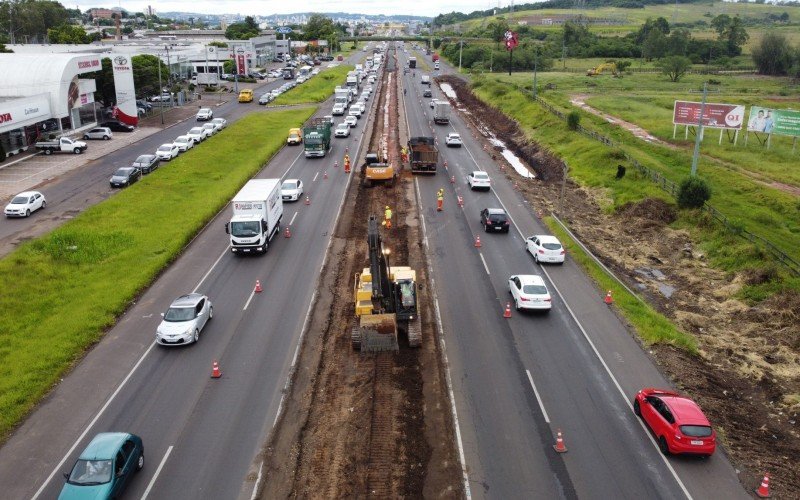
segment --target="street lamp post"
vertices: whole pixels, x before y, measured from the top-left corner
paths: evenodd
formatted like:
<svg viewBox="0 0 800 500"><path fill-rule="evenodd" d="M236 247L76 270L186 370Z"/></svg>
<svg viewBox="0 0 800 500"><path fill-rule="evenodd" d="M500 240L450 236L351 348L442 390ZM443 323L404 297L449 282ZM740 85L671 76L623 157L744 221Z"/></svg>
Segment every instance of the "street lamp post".
<svg viewBox="0 0 800 500"><path fill-rule="evenodd" d="M164 125L163 102L163 93L161 73L161 64L162 62L159 53L157 62L158 70L159 92L159 102L158 100L159 105L161 120L161 124Z"/></svg>
<svg viewBox="0 0 800 500"><path fill-rule="evenodd" d="M168 71L168 84L171 88L172 84L172 77L171 64L169 50L169 46L165 44L165 48L167 55L168 63L167 61Z"/></svg>
<svg viewBox="0 0 800 500"><path fill-rule="evenodd" d="M565 187L568 171L568 167L566 162L562 162L563 168L562 178L562 182L560 194L560 202L559 215L563 217L564 209L564 199Z"/></svg>
<svg viewBox="0 0 800 500"><path fill-rule="evenodd" d="M707 95L707 84L704 82L703 93L700 114L698 120L698 129L696 135L696 139L693 154L691 168L691 176L694 177L697 173L697 168L700 146L702 140L703 130L703 124Z"/></svg>
<svg viewBox="0 0 800 500"><path fill-rule="evenodd" d="M536 99L537 97L537 76L538 54L538 48L537 46L534 50L534 66L533 89L533 98Z"/></svg>

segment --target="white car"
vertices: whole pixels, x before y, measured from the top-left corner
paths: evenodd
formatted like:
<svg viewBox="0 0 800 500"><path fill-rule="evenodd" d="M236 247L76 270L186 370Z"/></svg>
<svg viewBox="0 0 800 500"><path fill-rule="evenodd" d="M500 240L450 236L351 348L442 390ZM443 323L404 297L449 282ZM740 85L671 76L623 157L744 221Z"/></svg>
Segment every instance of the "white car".
<svg viewBox="0 0 800 500"><path fill-rule="evenodd" d="M297 84L301 84L305 82L307 79L306 77L301 75L302 76L298 76L296 80L295 80Z"/></svg>
<svg viewBox="0 0 800 500"><path fill-rule="evenodd" d="M332 115L327 115L323 116L324 119L330 122L331 126L333 127L335 123L334 124L334 119Z"/></svg>
<svg viewBox="0 0 800 500"><path fill-rule="evenodd" d="M459 133L449 133L445 140L446 146L451 147L461 147L463 143Z"/></svg>
<svg viewBox="0 0 800 500"><path fill-rule="evenodd" d="M223 118L215 118L210 121L216 126L218 131L222 130L223 129L227 126L227 122L228 121Z"/></svg>
<svg viewBox="0 0 800 500"><path fill-rule="evenodd" d="M187 135L177 137L174 141L173 144L177 146L180 152L186 152L194 146L194 140Z"/></svg>
<svg viewBox="0 0 800 500"><path fill-rule="evenodd" d="M156 336L157 343L161 345L182 345L197 342L201 331L207 323L213 316L213 305L207 296L196 293L191 293L179 297L174 300L166 312L162 314L163 319L157 329Z"/></svg>
<svg viewBox="0 0 800 500"><path fill-rule="evenodd" d="M213 117L213 111L209 108L200 108L196 116L196 120L199 121L207 121L212 119Z"/></svg>
<svg viewBox="0 0 800 500"><path fill-rule="evenodd" d="M314 75L318 75L320 71L319 68L316 68L312 70L311 75L316 76Z"/></svg>
<svg viewBox="0 0 800 500"><path fill-rule="evenodd" d="M362 114L362 111L360 107L355 104L353 104L348 112L348 116L353 116L357 118L360 118Z"/></svg>
<svg viewBox="0 0 800 500"><path fill-rule="evenodd" d="M332 115L343 115L345 111L345 107L344 104L339 103L341 104L336 104L332 109Z"/></svg>
<svg viewBox="0 0 800 500"><path fill-rule="evenodd" d="M555 236L547 235L534 235L526 239L526 250L533 255L535 261L538 263L546 262L551 263L558 263L563 264L565 259L565 250L561 243Z"/></svg>
<svg viewBox="0 0 800 500"><path fill-rule="evenodd" d="M258 103L261 105L265 105L272 101L274 98L271 92L266 92L259 97Z"/></svg>
<svg viewBox="0 0 800 500"><path fill-rule="evenodd" d="M208 131L209 136L212 136L217 133L218 130L216 125L212 123L206 123L201 127L204 129Z"/></svg>
<svg viewBox="0 0 800 500"><path fill-rule="evenodd" d="M510 277L508 281L510 291L516 310L528 309L529 310L540 310L549 311L552 306L552 299L542 277L537 275L516 275Z"/></svg>
<svg viewBox="0 0 800 500"><path fill-rule="evenodd" d="M429 104L431 109L433 109L438 101L438 99L434 98L432 98Z"/></svg>
<svg viewBox="0 0 800 500"><path fill-rule="evenodd" d="M110 128L106 127L97 127L87 131L83 136L84 140L97 139L108 140L114 136Z"/></svg>
<svg viewBox="0 0 800 500"><path fill-rule="evenodd" d="M360 97L361 100L366 101L369 99L370 95L370 93L368 92L362 92L361 96Z"/></svg>
<svg viewBox="0 0 800 500"><path fill-rule="evenodd" d="M341 122L343 123L338 124L335 130L334 135L336 137L349 137L350 133L350 125L345 122Z"/></svg>
<svg viewBox="0 0 800 500"><path fill-rule="evenodd" d="M303 193L303 184L301 180L297 179L287 179L282 183L281 190L281 196L283 201L295 201L299 200Z"/></svg>
<svg viewBox="0 0 800 500"><path fill-rule="evenodd" d="M29 217L32 212L46 207L46 200L42 193L35 191L27 191L14 196L5 208L4 213L6 217Z"/></svg>
<svg viewBox="0 0 800 500"><path fill-rule="evenodd" d="M376 80L376 78L373 74L373 76L369 76L368 81L370 84L374 84Z"/></svg>
<svg viewBox="0 0 800 500"><path fill-rule="evenodd" d="M351 115L350 115L345 118L344 123L348 124L351 128L356 127L358 120L355 116Z"/></svg>
<svg viewBox="0 0 800 500"><path fill-rule="evenodd" d="M198 144L203 141L211 135L207 130L202 127L193 127L185 134L194 140L196 144Z"/></svg>
<svg viewBox="0 0 800 500"><path fill-rule="evenodd" d="M472 171L467 177L467 182L471 190L481 189L485 190L489 190L491 187L491 181L489 175L484 171Z"/></svg>
<svg viewBox="0 0 800 500"><path fill-rule="evenodd" d="M166 143L168 144L163 144L156 150L155 154L159 159L164 161L168 161L178 156L181 151L175 143Z"/></svg>

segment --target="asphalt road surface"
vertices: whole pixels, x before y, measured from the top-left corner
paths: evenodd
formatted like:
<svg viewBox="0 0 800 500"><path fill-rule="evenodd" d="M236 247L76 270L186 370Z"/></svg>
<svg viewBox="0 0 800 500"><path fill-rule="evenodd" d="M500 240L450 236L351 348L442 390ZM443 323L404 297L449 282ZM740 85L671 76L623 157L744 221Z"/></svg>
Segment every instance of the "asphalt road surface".
<svg viewBox="0 0 800 500"><path fill-rule="evenodd" d="M315 296L315 286L350 175L332 166L335 159L341 160L346 146L354 153L362 140L367 118L363 118L348 139L336 139L329 155L322 159L305 159L299 146L283 148L257 178L300 178L311 203L285 203L281 227L291 226L291 238L277 235L265 256L232 256L223 227L231 209L225 208L190 244L183 255L154 284L0 449L0 480L5 498L55 498L64 482L61 472L68 471L80 452L98 431L128 431L143 437L146 465L128 487L127 498L249 498L259 471L258 453L278 414L288 373L294 363L304 323ZM176 296L193 291L208 294L215 310L198 343L179 348L163 348L154 344L154 334L162 313ZM155 137L126 151L120 151L111 161L124 162L177 134L167 131L163 137ZM211 365L216 359L221 365L222 379L210 379ZM229 119L238 111L235 104L215 114ZM331 100L323 104L316 116L330 114ZM265 290L257 294L252 291L257 278ZM361 60L366 54L357 53L352 58Z"/></svg>
<svg viewBox="0 0 800 500"><path fill-rule="evenodd" d="M670 387L655 365L603 301L602 294L569 257L563 266L538 266L524 249L524 237L549 232L491 159L474 140L458 113L451 113L451 125L433 125L429 99L422 97L419 68L413 78L410 72L404 78L410 136L433 134L439 141L441 158L449 165L434 177L417 176L416 180L438 299L461 439L458 445L465 457L469 491L473 498L748 498L722 449L709 459L663 456L631 408L632 397L640 389L647 386ZM553 309L547 314L513 312L510 320L503 317L504 306L510 301L507 280L513 274L538 274L544 277L553 298ZM506 209L514 223L509 234L483 232L478 213L486 207ZM465 178L473 170L487 170L492 178L491 192L471 192ZM444 139L448 132L459 132L466 143L462 148L445 148ZM557 430L562 430L568 452L560 455L553 450ZM444 212L437 212L435 191L442 187L446 191ZM446 99L433 84L433 97ZM463 210L456 205L458 194L464 198ZM474 247L475 236L481 236L481 248Z"/></svg>

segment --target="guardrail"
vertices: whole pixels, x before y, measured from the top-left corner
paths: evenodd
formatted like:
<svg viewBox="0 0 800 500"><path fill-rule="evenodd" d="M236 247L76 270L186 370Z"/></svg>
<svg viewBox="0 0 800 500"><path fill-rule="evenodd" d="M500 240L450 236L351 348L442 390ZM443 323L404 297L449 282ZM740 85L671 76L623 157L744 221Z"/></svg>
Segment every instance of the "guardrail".
<svg viewBox="0 0 800 500"><path fill-rule="evenodd" d="M723 225L726 230L747 240L756 245L761 245L769 253L794 276L800 276L800 263L781 250L772 242L760 236L747 231L741 224L735 223L716 208L706 202L701 209ZM611 147L619 148L627 161L634 166L638 172L648 178L666 192L675 197L677 196L678 186L675 182L669 179L659 172L639 163L636 159L632 157L617 143L611 139L595 131L579 125L578 132L588 137ZM566 122L566 114L545 101L537 95L534 100L552 114ZM519 91L528 92L524 89L515 86Z"/></svg>

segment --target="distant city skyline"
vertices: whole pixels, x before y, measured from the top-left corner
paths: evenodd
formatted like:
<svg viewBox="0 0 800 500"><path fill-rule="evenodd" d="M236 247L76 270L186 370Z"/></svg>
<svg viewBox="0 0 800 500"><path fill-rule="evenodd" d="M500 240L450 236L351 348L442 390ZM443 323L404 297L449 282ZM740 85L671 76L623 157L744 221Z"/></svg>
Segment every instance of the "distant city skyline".
<svg viewBox="0 0 800 500"><path fill-rule="evenodd" d="M169 0L165 1L127 0L123 2L119 0L106 2L94 0L65 0L61 2L67 8L78 8L83 11L93 8L122 8L130 12L144 12L150 5L156 13L171 12L186 12L217 15L234 14L260 16L283 15L301 12L345 12L354 14L377 15L401 15L430 17L455 11L467 13L477 10L484 10L498 6L498 1L474 0L435 0L424 2L377 2L373 0L350 0L332 3L328 0L307 0L301 3L251 0ZM504 7L509 6L510 1L500 1L499 6ZM526 0L514 3L526 3Z"/></svg>

